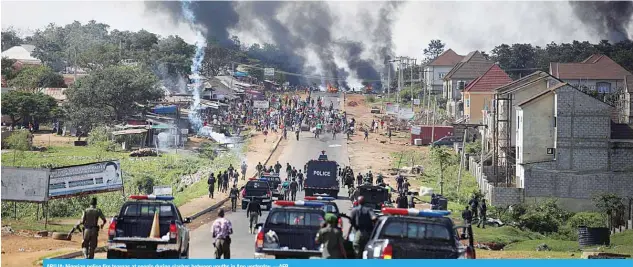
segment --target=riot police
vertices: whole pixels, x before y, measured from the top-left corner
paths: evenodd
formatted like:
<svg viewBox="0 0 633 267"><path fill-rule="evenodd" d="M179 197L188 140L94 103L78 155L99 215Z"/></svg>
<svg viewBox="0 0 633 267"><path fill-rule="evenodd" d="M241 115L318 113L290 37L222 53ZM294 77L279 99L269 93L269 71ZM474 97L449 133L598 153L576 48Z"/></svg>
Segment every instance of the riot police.
<svg viewBox="0 0 633 267"><path fill-rule="evenodd" d="M100 209L96 208L97 202L97 198L92 198L90 202L90 206L84 211L81 220L79 221L79 225L83 225L84 229L83 234L82 250L83 254L86 259L94 259L95 250L97 246L99 229L105 226L106 220L104 215ZM103 223L99 227L98 220L101 219Z"/></svg>

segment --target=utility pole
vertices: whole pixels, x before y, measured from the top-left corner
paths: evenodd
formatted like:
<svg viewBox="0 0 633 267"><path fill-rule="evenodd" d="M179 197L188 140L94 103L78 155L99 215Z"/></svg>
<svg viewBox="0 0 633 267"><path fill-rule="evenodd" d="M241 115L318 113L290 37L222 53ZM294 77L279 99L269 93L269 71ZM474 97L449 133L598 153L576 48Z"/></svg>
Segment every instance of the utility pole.
<svg viewBox="0 0 633 267"><path fill-rule="evenodd" d="M414 105L413 100L414 102L414 90L413 73L413 68L415 67L416 63L416 59L412 59L413 63L410 67L410 77L411 95L411 107L413 112Z"/></svg>
<svg viewBox="0 0 633 267"><path fill-rule="evenodd" d="M391 61L388 61L387 67L388 71L387 69L388 75L387 86L388 96L388 100L390 97L390 90L391 74Z"/></svg>
<svg viewBox="0 0 633 267"><path fill-rule="evenodd" d="M434 137L435 123L435 117L437 106L437 102L438 101L434 101L434 105L433 118L432 129L431 144L431 146L434 141ZM437 97L435 97L435 100L436 100Z"/></svg>
<svg viewBox="0 0 633 267"><path fill-rule="evenodd" d="M233 86L234 72L234 62L231 62L230 79L231 77L230 89L233 90Z"/></svg>
<svg viewBox="0 0 633 267"><path fill-rule="evenodd" d="M460 164L458 172L457 187L457 192L459 196L461 182L462 172L463 167L465 163L465 145L467 137L468 129L468 127L467 126L464 130L464 135L462 143L462 154L460 158Z"/></svg>

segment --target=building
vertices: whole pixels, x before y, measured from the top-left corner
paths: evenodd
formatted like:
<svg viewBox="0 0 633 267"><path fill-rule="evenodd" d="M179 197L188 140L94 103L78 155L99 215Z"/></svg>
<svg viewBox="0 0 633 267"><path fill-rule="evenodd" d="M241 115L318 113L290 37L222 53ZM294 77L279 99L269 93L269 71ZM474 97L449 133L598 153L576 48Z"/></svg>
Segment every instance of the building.
<svg viewBox="0 0 633 267"><path fill-rule="evenodd" d="M436 58L426 65L425 64L424 70L425 84L427 91L433 94L438 94L442 93L443 81L444 76L456 65L465 57L460 55L459 55L451 49L448 49L441 54Z"/></svg>
<svg viewBox="0 0 633 267"><path fill-rule="evenodd" d="M41 65L42 61L32 56L33 51L35 50L35 46L26 44L22 44L24 45L16 46L12 47L5 51L1 53L1 57L10 59L15 60L14 68L19 69L25 66L34 65Z"/></svg>
<svg viewBox="0 0 633 267"><path fill-rule="evenodd" d="M624 124L633 124L633 103L633 86L633 75L629 75L625 77L625 88L621 91L616 107L618 111L619 116L617 122Z"/></svg>
<svg viewBox="0 0 633 267"><path fill-rule="evenodd" d="M598 54L594 54L580 63L560 63L554 62L550 63L550 74L555 77L581 90L587 90L598 91L598 93L612 93L625 87L624 77L632 74L607 56Z"/></svg>
<svg viewBox="0 0 633 267"><path fill-rule="evenodd" d="M613 107L571 86L567 83L561 82L534 96L520 103L517 108L516 133L516 165L517 187L524 190L524 201L530 201L545 198L557 198L560 204L571 210L585 210L593 208L592 197L602 193L611 193L624 197L633 197L633 130L630 125L616 123L612 121Z"/></svg>
<svg viewBox="0 0 633 267"><path fill-rule="evenodd" d="M488 109L492 99L494 98L495 89L501 86L512 82L512 79L496 64L494 64L481 76L467 85L462 94L464 105L464 117L466 122L477 124L483 121L482 111Z"/></svg>
<svg viewBox="0 0 633 267"><path fill-rule="evenodd" d="M465 88L467 84L481 76L494 64L491 60L487 60L478 50L470 53L465 57L443 77L443 96L447 102L447 113L458 121L463 118L463 102L461 98L462 92Z"/></svg>

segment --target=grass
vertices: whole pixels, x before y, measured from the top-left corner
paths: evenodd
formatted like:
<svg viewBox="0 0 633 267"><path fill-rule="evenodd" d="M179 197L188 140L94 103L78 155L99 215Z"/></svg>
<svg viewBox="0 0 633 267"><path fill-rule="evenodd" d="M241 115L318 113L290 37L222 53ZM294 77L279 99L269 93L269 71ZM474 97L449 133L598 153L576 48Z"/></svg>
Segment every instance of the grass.
<svg viewBox="0 0 633 267"><path fill-rule="evenodd" d="M174 188L175 204L181 205L206 194L206 177L209 171L215 171L226 168L231 163L235 166L239 165L239 156L235 153L227 153L212 160L191 154L186 155L173 153L163 154L159 157L145 157L139 158L129 157L129 152L107 152L95 147L83 147L66 146L62 147L50 147L46 152L26 152L19 155L14 159L13 155L2 155L2 166L14 166L38 168L45 168L75 165L108 160L120 160L126 195L137 194L149 190L155 185L170 185ZM73 198L54 200L49 201L49 218L62 217L69 217L78 218L87 204L89 197L77 197ZM11 222L14 229L20 229L39 230L44 229L44 224L35 221L37 205L29 203L17 203L17 212L20 221ZM117 213L125 199L121 192L112 192L92 195L98 198L99 206L108 217ZM192 175L201 170L205 170L200 176L200 181L184 188L180 183L182 177ZM6 218L13 217L13 202L2 202L2 216ZM244 153L249 143L247 140L239 153ZM68 231L71 227L63 226L63 231ZM49 229L55 229L55 225L49 225ZM3 225L7 225L7 221L3 221Z"/></svg>

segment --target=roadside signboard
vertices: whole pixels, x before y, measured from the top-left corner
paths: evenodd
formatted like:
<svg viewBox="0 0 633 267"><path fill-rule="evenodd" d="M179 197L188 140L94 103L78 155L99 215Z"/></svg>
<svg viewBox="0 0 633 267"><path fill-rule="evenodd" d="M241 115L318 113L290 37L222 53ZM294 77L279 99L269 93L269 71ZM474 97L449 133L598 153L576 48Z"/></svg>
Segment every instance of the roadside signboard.
<svg viewBox="0 0 633 267"><path fill-rule="evenodd" d="M411 130L411 134L416 135L420 135L421 133L421 126L412 126Z"/></svg>
<svg viewBox="0 0 633 267"><path fill-rule="evenodd" d="M172 187L170 186L154 186L153 189L153 195L159 196L162 195L172 195Z"/></svg>
<svg viewBox="0 0 633 267"><path fill-rule="evenodd" d="M46 169L23 168L7 167L1 167L1 201L8 201L41 202L46 202L48 199L48 189L50 170Z"/></svg>
<svg viewBox="0 0 633 267"><path fill-rule="evenodd" d="M414 105L420 105L420 99L414 99L413 103L414 101Z"/></svg>
<svg viewBox="0 0 633 267"><path fill-rule="evenodd" d="M57 168L51 170L48 193L50 198L61 198L79 195L115 191L123 189L123 182L120 162L117 160L113 161L109 161Z"/></svg>
<svg viewBox="0 0 633 267"><path fill-rule="evenodd" d="M269 107L269 101L263 100L256 100L252 102L254 103L253 104L254 108L263 109L268 109Z"/></svg>
<svg viewBox="0 0 633 267"><path fill-rule="evenodd" d="M264 75L267 76L274 76L275 72L275 69L273 68L265 68L264 71Z"/></svg>

